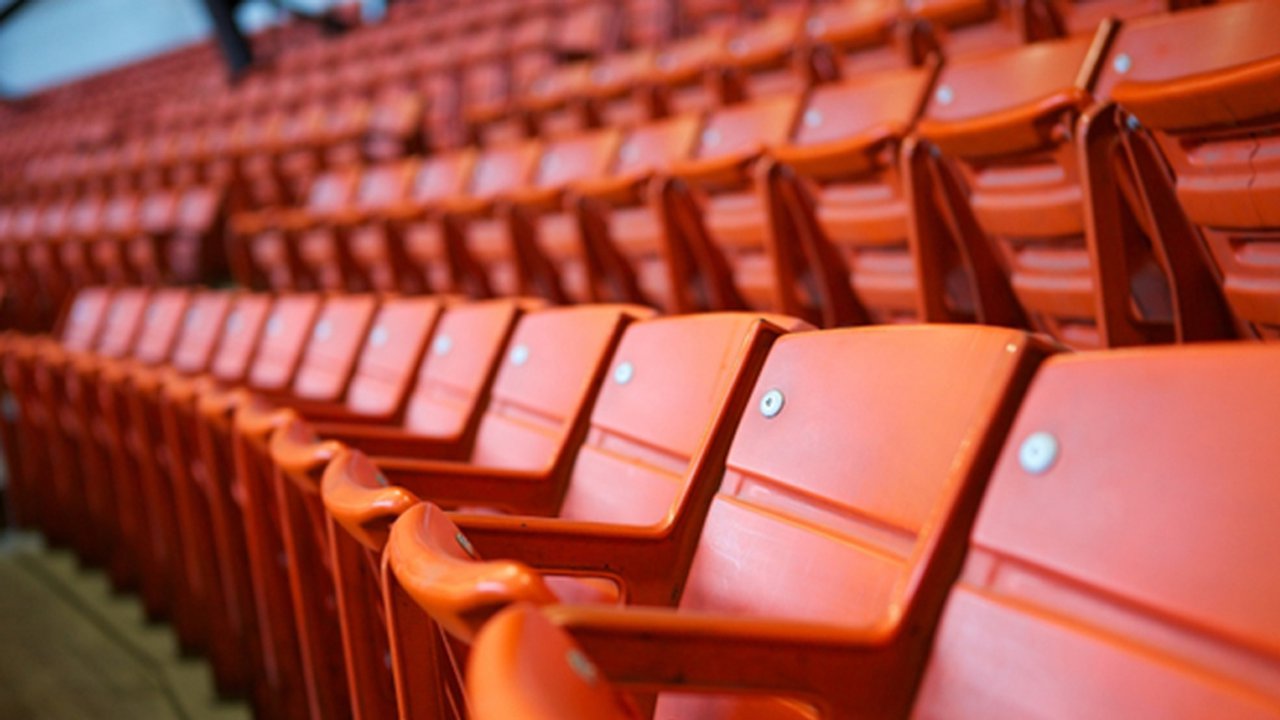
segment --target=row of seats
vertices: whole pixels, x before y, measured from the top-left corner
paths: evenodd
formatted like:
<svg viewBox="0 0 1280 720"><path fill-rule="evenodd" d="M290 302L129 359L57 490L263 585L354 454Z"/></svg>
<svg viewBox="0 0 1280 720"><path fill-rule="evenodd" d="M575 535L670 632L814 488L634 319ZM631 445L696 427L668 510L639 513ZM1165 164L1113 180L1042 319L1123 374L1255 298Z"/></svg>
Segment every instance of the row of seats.
<svg viewBox="0 0 1280 720"><path fill-rule="evenodd" d="M264 210L233 218L241 283L276 288L457 292L478 295L537 294L556 302L619 301L646 303L669 311L748 308L792 314L827 326L908 321L970 321L1036 329L1078 349L1238 336L1275 338L1280 320L1280 280L1269 268L1277 222L1266 214L1276 167L1269 163L1275 110L1254 89L1275 83L1275 48L1247 30L1280 22L1280 6L1267 1L1238 3L1105 25L1095 35L1048 41L923 68L884 71L817 88L805 98L784 95L643 124L630 130L602 129L555 139L464 150L320 175L301 210Z"/></svg>
<svg viewBox="0 0 1280 720"><path fill-rule="evenodd" d="M1253 343L1076 354L1018 329L949 325L817 330L789 316L735 312L658 317L642 306L592 304L557 308L520 298L471 302L448 296L263 294L185 289L95 288L79 292L56 337L4 336L2 376L19 412L2 426L20 519L108 568L117 587L138 589L151 616L171 618L185 646L209 654L220 690L250 693L260 717L695 718L904 716L965 717L1280 716L1280 652L1272 636L1280 582L1256 553L1277 543L1273 393L1280 392L1280 348Z"/></svg>

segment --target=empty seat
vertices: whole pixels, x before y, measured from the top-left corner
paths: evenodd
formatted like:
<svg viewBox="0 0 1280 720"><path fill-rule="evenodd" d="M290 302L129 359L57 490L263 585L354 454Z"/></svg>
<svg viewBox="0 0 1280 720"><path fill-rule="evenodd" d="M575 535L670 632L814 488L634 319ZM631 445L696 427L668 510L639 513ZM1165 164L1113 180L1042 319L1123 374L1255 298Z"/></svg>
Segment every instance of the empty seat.
<svg viewBox="0 0 1280 720"><path fill-rule="evenodd" d="M1199 235L1211 254L1215 272L1200 281L1221 283L1223 295L1245 334L1271 340L1280 338L1280 277L1272 260L1280 250L1280 214L1275 211L1280 183L1273 91L1280 54L1266 30L1280 19L1275 3L1244 2L1133 21L1122 26L1098 83L1100 93L1109 92L1121 108L1155 136L1154 146L1138 127L1120 127L1119 132L1129 134L1144 180L1172 170L1177 203L1195 228L1191 233L1170 217L1176 214L1167 197L1151 197L1160 226L1156 231L1169 255L1188 251ZM1203 302L1189 291L1178 300L1199 305ZM1212 312L1208 307L1196 307L1196 313Z"/></svg>
<svg viewBox="0 0 1280 720"><path fill-rule="evenodd" d="M1280 669L1274 609L1280 601L1280 580L1272 563L1257 562L1251 551L1280 542L1273 518L1280 502L1274 480L1280 454L1268 431L1280 418L1269 398L1280 389L1280 349L1224 344L1177 350L1139 350L1052 359L1038 376L999 459L973 533L969 556L943 614L914 712L918 717L1276 717L1280 710Z"/></svg>
<svg viewBox="0 0 1280 720"><path fill-rule="evenodd" d="M925 301L910 237L909 189L902 176L899 151L926 101L936 75L936 66L871 72L852 79L815 88L804 107L789 143L770 148L769 156L778 164L772 175L771 227L790 234L792 252L775 256L782 270L784 301L818 308L825 326L915 321L925 318ZM957 267L959 263L952 257L943 266Z"/></svg>
<svg viewBox="0 0 1280 720"><path fill-rule="evenodd" d="M908 709L936 619L964 556L964 543L998 450L1033 372L1047 352L1044 345L1017 331L932 325L824 331L784 336L774 345L747 404L675 609L556 605L546 611L572 635L598 669L596 678L626 687L663 690L655 717L803 717L900 716ZM538 707L544 682L515 679L524 673L563 673L549 657L484 630L473 665L499 663L498 668L472 673L472 710L510 718L519 707ZM848 407L860 409L850 422Z"/></svg>

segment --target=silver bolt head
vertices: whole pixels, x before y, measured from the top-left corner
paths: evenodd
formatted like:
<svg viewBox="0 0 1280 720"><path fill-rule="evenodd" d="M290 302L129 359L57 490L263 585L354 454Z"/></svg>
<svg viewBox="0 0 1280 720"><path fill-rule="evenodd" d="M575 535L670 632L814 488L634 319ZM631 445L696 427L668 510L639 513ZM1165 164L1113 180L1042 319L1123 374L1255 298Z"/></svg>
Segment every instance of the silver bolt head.
<svg viewBox="0 0 1280 720"><path fill-rule="evenodd" d="M783 393L779 390L775 388L768 391L761 398L759 405L759 409L762 415L767 418L772 418L779 414L785 403L785 399Z"/></svg>
<svg viewBox="0 0 1280 720"><path fill-rule="evenodd" d="M1041 475L1048 471L1055 463L1059 455L1060 447L1057 438L1049 432L1041 431L1032 434L1025 439L1019 448L1018 455L1019 464L1024 471L1032 475Z"/></svg>

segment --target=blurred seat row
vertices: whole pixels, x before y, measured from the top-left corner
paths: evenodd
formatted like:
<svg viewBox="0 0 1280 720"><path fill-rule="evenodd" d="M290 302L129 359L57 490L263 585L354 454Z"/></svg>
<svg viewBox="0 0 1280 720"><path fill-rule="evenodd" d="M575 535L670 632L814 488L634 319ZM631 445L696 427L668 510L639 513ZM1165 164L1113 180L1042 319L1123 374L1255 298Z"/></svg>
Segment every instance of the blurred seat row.
<svg viewBox="0 0 1280 720"><path fill-rule="evenodd" d="M824 326L928 320L974 322L1038 330L1076 349L1237 337L1274 338L1280 326L1280 276L1275 271L1277 53L1269 31L1280 19L1275 0L1245 0L1169 13L1147 3L1053 3L982 15L960 2L930 15L932 4L861 3L778 9L761 21L714 26L653 51L608 54L594 64L560 64L499 108L471 113L479 143L416 156L410 134L381 145L369 100L357 94L311 105L287 73L237 91L230 116L204 105L208 122L111 145L101 172L29 183L0 209L6 295L12 318L49 316L74 288L100 283L188 281L227 266L241 285L260 289L431 292L475 296L536 295L553 302L630 302L672 311L749 309L786 313ZM507 63L518 47L506 36L535 21L545 41L583 12L598 30L604 4L588 3L539 14L526 7L493 43ZM333 77L339 59L359 56L333 50L313 58L317 76ZM545 59L570 54L563 40L531 43ZM378 96L397 108L419 105L403 88ZM468 72L484 63L446 48L441 55ZM483 128L509 122L518 132L488 136ZM1007 44L987 36L1016 27ZM961 39L985 27L971 48Z"/></svg>
<svg viewBox="0 0 1280 720"><path fill-rule="evenodd" d="M1277 717L1280 713L1280 577L1266 552L1278 545L1280 347L1249 342L1075 353L1043 336L1007 328L934 324L819 330L786 315L739 311L660 316L642 305L597 303L560 307L521 297L475 301L448 295L329 294L92 287L78 292L54 335L3 335L0 360L14 410L1 425L18 517L107 571L118 589L138 590L151 617L170 619L187 649L209 655L220 692L249 694L260 718L487 718L1134 717Z"/></svg>

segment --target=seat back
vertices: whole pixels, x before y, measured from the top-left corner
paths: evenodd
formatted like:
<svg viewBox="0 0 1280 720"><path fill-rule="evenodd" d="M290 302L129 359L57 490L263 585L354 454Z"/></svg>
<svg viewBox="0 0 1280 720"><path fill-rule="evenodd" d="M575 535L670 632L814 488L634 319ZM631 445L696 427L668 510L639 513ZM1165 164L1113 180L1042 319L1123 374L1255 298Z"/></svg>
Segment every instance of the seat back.
<svg viewBox="0 0 1280 720"><path fill-rule="evenodd" d="M416 175L418 164L416 160L404 160L367 167L360 178L355 192L354 205L361 210L375 210L393 205L404 198L412 180Z"/></svg>
<svg viewBox="0 0 1280 720"><path fill-rule="evenodd" d="M218 341L224 330L225 320L236 296L233 292L210 290L195 292L182 320L182 325L170 363L174 369L182 373L195 373L203 370L209 362Z"/></svg>
<svg viewBox="0 0 1280 720"><path fill-rule="evenodd" d="M1176 350L1161 349L1053 358L1036 378L1001 455L973 532L969 557L946 607L914 712L921 717L1184 717L1275 717L1280 700L1280 572L1254 552L1280 544L1280 487L1276 483L1280 446L1273 441L1280 409L1272 400L1280 390L1280 348L1222 344Z"/></svg>
<svg viewBox="0 0 1280 720"><path fill-rule="evenodd" d="M370 295L333 295L325 300L313 327L292 385L293 394L306 400L335 401L342 398L352 377L361 348L379 304L377 297Z"/></svg>
<svg viewBox="0 0 1280 720"><path fill-rule="evenodd" d="M251 366L260 337L274 306L273 300L265 294L244 293L236 297L226 316L215 355L210 365L211 374L220 381L233 382L244 378Z"/></svg>
<svg viewBox="0 0 1280 720"><path fill-rule="evenodd" d="M778 340L766 361L730 449L723 482L710 507L679 604L685 610L823 623L876 635L878 647L907 665L840 680L846 687L866 690L868 714L886 714L906 703L940 605L963 557L964 543L988 474L1021 396L1046 349L1023 333L987 327L918 326L839 330L788 335ZM691 701L675 696L660 700L660 714L681 715Z"/></svg>
<svg viewBox="0 0 1280 720"><path fill-rule="evenodd" d="M548 470L564 454L568 438L588 409L623 327L633 318L652 314L648 309L622 305L588 305L540 310L522 317L509 341L480 422L470 462L488 467L537 471Z"/></svg>
<svg viewBox="0 0 1280 720"><path fill-rule="evenodd" d="M123 288L113 293L110 306L102 330L99 334L93 351L98 355L109 358L121 358L132 348L143 323L150 292L140 288Z"/></svg>
<svg viewBox="0 0 1280 720"><path fill-rule="evenodd" d="M525 185L530 177L537 161L539 148L537 142L529 141L485 149L476 159L473 173L469 187L469 195L476 199L487 200Z"/></svg>
<svg viewBox="0 0 1280 720"><path fill-rule="evenodd" d="M428 436L459 440L466 438L473 432L477 411L493 378L499 357L509 338L517 320L524 313L524 302L512 299L500 299L456 305L445 310L433 334L430 346L423 358L412 393L408 401L403 425L407 431Z"/></svg>
<svg viewBox="0 0 1280 720"><path fill-rule="evenodd" d="M630 130L620 145L612 173L619 176L642 175L666 170L676 162L688 158L696 142L700 121L696 115L686 114L641 125Z"/></svg>
<svg viewBox="0 0 1280 720"><path fill-rule="evenodd" d="M392 298L384 302L372 322L346 395L345 403L352 412L363 415L390 415L399 411L407 395L409 387L421 362L427 343L443 309L443 305L438 299L427 297Z"/></svg>
<svg viewBox="0 0 1280 720"><path fill-rule="evenodd" d="M768 145L779 144L786 141L792 129L799 105L799 97L794 95L765 98L746 104L733 106L717 111L710 116L702 130L693 154L698 159L712 159L761 151Z"/></svg>
<svg viewBox="0 0 1280 720"><path fill-rule="evenodd" d="M620 133L612 128L576 135L551 142L544 147L531 183L533 187L551 189L562 188L575 181L601 177L606 173L615 154L619 141Z"/></svg>
<svg viewBox="0 0 1280 720"><path fill-rule="evenodd" d="M312 294L282 294L275 299L263 330L248 378L248 384L253 388L281 391L288 387L293 378L320 309L322 300L320 296Z"/></svg>
<svg viewBox="0 0 1280 720"><path fill-rule="evenodd" d="M568 519L636 525L655 525L673 516L692 479L691 466L717 414L725 412L730 390L758 370L758 364L768 345L761 335L773 337L799 324L791 318L745 313L714 313L658 318L630 326L614 355L609 373L594 406L585 443L578 451L560 516Z"/></svg>
<svg viewBox="0 0 1280 720"><path fill-rule="evenodd" d="M930 84L932 73L927 69L911 68L870 74L838 83L816 87L806 102L792 137L792 143L801 146L815 145L858 137L883 130L898 136L905 135L923 108L924 93Z"/></svg>
<svg viewBox="0 0 1280 720"><path fill-rule="evenodd" d="M326 215L346 207L350 203L358 183L358 174L349 168L338 170L332 170L321 174L313 180L307 192L306 209L308 213L316 215Z"/></svg>
<svg viewBox="0 0 1280 720"><path fill-rule="evenodd" d="M471 176L475 160L474 151L468 149L434 154L427 158L418 166L410 193L412 202L424 204L437 202L463 193Z"/></svg>
<svg viewBox="0 0 1280 720"><path fill-rule="evenodd" d="M112 291L104 287L88 287L77 292L59 333L59 343L65 349L73 351L83 351L92 347L103 326L103 322L111 307Z"/></svg>
<svg viewBox="0 0 1280 720"><path fill-rule="evenodd" d="M167 359L182 328L182 321L186 314L190 293L187 289L165 288L156 291L151 295L143 319L138 341L133 351L134 358L144 364L151 365L162 362Z"/></svg>

